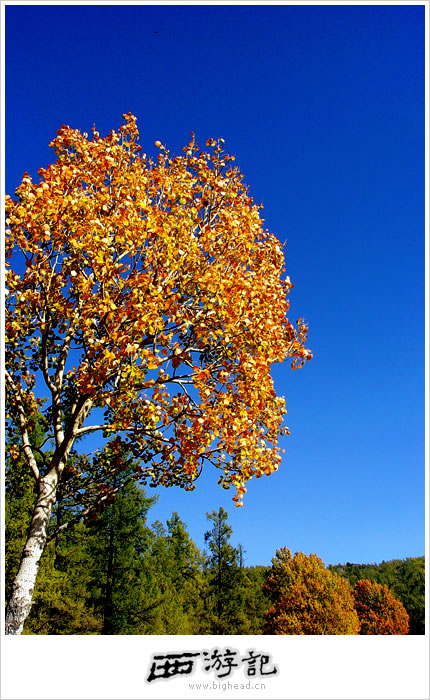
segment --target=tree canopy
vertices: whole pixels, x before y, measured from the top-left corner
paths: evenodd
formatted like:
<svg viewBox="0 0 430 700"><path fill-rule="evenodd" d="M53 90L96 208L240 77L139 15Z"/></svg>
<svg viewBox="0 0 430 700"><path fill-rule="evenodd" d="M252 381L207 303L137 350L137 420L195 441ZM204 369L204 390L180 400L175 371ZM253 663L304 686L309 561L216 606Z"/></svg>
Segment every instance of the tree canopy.
<svg viewBox="0 0 430 700"><path fill-rule="evenodd" d="M58 159L40 172L39 185L25 175L14 199L6 197L7 255L13 258L13 268L7 271L8 298L6 311L7 379L10 412L18 418L23 434L23 449L37 474L36 467L27 448L25 434L37 404L37 373L42 375L51 398L52 426L60 458L64 457L72 439L100 429L119 453L124 445L149 464L144 475L153 483L191 488L205 457L221 469L221 485L235 485L240 503L247 479L277 470L280 459L276 444L285 410L284 400L275 395L269 365L291 356L294 369L312 356L305 347L306 327L300 319L296 330L287 317L288 303L286 297L293 284L284 275L284 255L277 238L264 230L259 206L252 202L233 157L223 153L221 141L208 140L209 153L200 151L193 138L182 156L173 157L160 143L157 163L141 154L136 119L128 113L123 126L102 139L94 128L92 138L64 125L51 144ZM84 421L94 407L102 410L103 421L90 424ZM18 254L23 258L24 267L19 267Z"/></svg>
<svg viewBox="0 0 430 700"><path fill-rule="evenodd" d="M272 600L272 606L265 614L264 634L335 635L359 634L360 623L355 609L351 586L347 580L325 568L323 561L314 554L308 556L299 552L294 555L285 547L277 551L272 561L272 567L268 572L264 588Z"/></svg>
<svg viewBox="0 0 430 700"><path fill-rule="evenodd" d="M406 635L409 631L409 617L403 605L393 594L386 585L381 584L366 580L359 580L354 587L355 606L361 623L360 635Z"/></svg>

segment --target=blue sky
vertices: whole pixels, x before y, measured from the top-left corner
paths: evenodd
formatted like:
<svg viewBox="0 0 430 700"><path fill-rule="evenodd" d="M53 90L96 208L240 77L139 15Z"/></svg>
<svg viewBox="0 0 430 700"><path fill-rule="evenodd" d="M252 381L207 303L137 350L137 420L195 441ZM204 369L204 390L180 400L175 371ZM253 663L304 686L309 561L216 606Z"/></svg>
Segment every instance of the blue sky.
<svg viewBox="0 0 430 700"><path fill-rule="evenodd" d="M373 562L424 554L424 7L415 5L249 6L48 5L6 6L6 192L12 195L25 169L33 175L54 158L48 144L63 123L89 132L94 122L102 135L121 124L124 111L136 114L145 152L153 153L157 138L178 153L194 130L201 145L210 137L223 136L257 202L263 202L266 225L286 246L286 268L295 286L290 296L292 321L304 316L310 325L309 343L315 358L297 373L286 364L273 367L277 392L286 396L291 435L281 441L286 452L279 473L250 483L243 508L235 510L229 493L216 486L217 474L208 467L192 495L176 489L158 489L159 502L150 515L163 521L176 509L199 547L208 524L205 513L222 506L229 512L234 544L243 543L247 565L268 564L280 546L321 556L325 562Z"/></svg>

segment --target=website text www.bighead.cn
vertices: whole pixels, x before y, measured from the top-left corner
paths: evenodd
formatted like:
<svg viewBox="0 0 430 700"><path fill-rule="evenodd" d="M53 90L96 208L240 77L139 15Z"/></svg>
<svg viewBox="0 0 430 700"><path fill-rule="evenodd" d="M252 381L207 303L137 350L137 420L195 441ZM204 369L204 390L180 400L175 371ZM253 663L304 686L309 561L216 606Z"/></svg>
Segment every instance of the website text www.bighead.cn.
<svg viewBox="0 0 430 700"><path fill-rule="evenodd" d="M210 683L189 683L188 687L190 691L213 690L229 691L236 690L266 690L266 683L253 683L250 681L238 683L233 683L229 681L222 682L220 681L213 681Z"/></svg>

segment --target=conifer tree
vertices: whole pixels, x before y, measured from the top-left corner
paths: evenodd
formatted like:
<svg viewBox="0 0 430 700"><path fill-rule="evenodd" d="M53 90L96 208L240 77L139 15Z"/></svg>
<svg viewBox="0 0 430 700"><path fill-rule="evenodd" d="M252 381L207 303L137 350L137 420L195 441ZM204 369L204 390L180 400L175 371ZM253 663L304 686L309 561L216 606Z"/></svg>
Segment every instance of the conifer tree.
<svg viewBox="0 0 430 700"><path fill-rule="evenodd" d="M246 588L246 576L239 566L239 551L229 543L233 531L228 522L228 514L221 506L218 511L215 510L207 514L207 518L213 523L212 529L205 533L205 538L209 551L207 555L205 568L207 581L206 601L206 633L219 634L247 634L249 628L244 609L245 599L244 592Z"/></svg>
<svg viewBox="0 0 430 700"><path fill-rule="evenodd" d="M146 523L148 511L155 502L157 497L150 497L134 483L130 482L118 492L112 504L103 511L90 527L93 535L92 557L93 561L93 579L92 594L102 618L102 634L107 635L130 634L138 634L145 619L145 615L151 607L152 600L146 597L146 565L145 560L149 553L153 537L152 531Z"/></svg>
<svg viewBox="0 0 430 700"><path fill-rule="evenodd" d="M197 547L190 537L185 524L175 511L165 525L158 521L152 525L154 537L150 555L148 559L148 576L155 584L154 589L159 602L154 612L153 630L149 633L158 634L198 634L200 630L200 616L201 608L200 591L202 584L202 574L201 569L202 557Z"/></svg>
<svg viewBox="0 0 430 700"><path fill-rule="evenodd" d="M267 567L261 566L251 566L244 569L246 576L246 588L244 594L244 610L248 623L249 631L246 633L251 634L261 635L264 623L264 614L270 605L270 598L263 588Z"/></svg>
<svg viewBox="0 0 430 700"><path fill-rule="evenodd" d="M402 602L409 616L409 634L414 635L421 634L425 634L425 557L411 557L402 561L396 571L396 582L392 587L392 591L397 598Z"/></svg>

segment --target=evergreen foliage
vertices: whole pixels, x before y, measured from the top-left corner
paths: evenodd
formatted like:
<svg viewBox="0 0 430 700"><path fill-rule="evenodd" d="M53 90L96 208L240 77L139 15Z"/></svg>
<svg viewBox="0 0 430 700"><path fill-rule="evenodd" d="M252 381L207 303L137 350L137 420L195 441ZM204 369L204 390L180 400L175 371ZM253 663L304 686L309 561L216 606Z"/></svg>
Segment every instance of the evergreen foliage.
<svg viewBox="0 0 430 700"><path fill-rule="evenodd" d="M91 546L91 535L86 526L80 523L57 539L52 541L47 545L45 557L41 560L38 579L35 588L32 607L24 627L23 634L69 634L100 634L102 630L102 619L97 613L97 602L93 595L94 573Z"/></svg>
<svg viewBox="0 0 430 700"><path fill-rule="evenodd" d="M205 533L205 540L209 550L206 556L205 568L207 585L205 599L205 621L207 634L249 634L249 624L245 611L245 592L250 582L240 562L243 557L243 549L234 548L229 541L231 537L232 530L228 523L228 514L221 506L218 511L206 514L208 518L213 524L212 529Z"/></svg>
<svg viewBox="0 0 430 700"><path fill-rule="evenodd" d="M148 599L145 595L145 559L151 545L152 532L146 523L147 512L156 501L155 497L150 498L133 483L129 483L116 496L112 505L104 510L89 528L92 559L92 596L102 620L102 634L138 634L141 620L148 606Z"/></svg>

